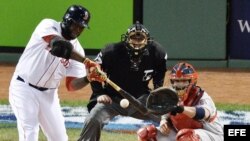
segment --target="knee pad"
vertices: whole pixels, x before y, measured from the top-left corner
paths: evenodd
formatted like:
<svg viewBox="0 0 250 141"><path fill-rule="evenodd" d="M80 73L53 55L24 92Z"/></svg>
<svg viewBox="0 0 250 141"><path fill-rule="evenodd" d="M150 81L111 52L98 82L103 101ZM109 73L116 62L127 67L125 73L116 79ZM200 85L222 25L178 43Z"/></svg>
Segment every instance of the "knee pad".
<svg viewBox="0 0 250 141"><path fill-rule="evenodd" d="M156 137L157 131L156 127L154 125L150 125L139 129L137 132L138 137L138 141L156 141Z"/></svg>
<svg viewBox="0 0 250 141"><path fill-rule="evenodd" d="M200 141L200 139L199 135L195 134L195 131L192 129L183 129L179 131L176 136L176 141Z"/></svg>

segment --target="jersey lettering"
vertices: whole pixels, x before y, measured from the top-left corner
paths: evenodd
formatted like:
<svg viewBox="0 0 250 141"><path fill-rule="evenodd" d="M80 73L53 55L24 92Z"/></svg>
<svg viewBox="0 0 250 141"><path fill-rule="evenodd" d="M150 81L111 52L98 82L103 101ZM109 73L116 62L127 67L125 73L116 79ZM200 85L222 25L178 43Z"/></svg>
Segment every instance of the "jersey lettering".
<svg viewBox="0 0 250 141"><path fill-rule="evenodd" d="M99 63L97 64L102 64L102 58L101 60L102 56L102 53L100 52L94 60L95 60L95 62Z"/></svg>
<svg viewBox="0 0 250 141"><path fill-rule="evenodd" d="M67 68L69 67L69 60L65 59L62 58L60 61L66 69Z"/></svg>
<svg viewBox="0 0 250 141"><path fill-rule="evenodd" d="M153 70L146 70L144 71L145 75L143 76L143 80L141 81L147 81L151 79L152 77Z"/></svg>

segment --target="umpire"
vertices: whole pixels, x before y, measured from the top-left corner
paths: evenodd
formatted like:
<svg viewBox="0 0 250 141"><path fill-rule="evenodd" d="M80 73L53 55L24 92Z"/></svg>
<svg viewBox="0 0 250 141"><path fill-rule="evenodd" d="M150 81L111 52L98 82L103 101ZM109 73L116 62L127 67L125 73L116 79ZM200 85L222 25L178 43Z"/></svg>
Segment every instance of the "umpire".
<svg viewBox="0 0 250 141"><path fill-rule="evenodd" d="M151 79L153 83L154 89L163 86L165 74L167 70L166 65L167 56L166 52L162 46L151 38L147 29L143 25L137 22L129 28L126 33L121 36L122 37L120 42L107 45L97 56L95 60L99 64L103 70L112 81L131 94L145 105L146 99L150 92L149 83ZM101 130L105 124L109 123L109 120L118 115L128 116L140 119L150 119L150 117L142 114L130 105L124 109L119 105L120 101L123 97L110 86L108 84L95 81L91 82L91 86L93 93L91 96L89 104L87 106L90 113L88 117L85 120L83 128L80 137L78 141L100 141Z"/></svg>

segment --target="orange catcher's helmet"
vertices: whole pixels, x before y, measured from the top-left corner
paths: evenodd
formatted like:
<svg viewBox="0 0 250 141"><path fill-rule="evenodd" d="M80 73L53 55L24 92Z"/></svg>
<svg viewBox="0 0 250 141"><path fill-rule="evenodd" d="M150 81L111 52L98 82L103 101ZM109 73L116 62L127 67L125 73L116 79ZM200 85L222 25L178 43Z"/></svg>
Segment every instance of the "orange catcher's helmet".
<svg viewBox="0 0 250 141"><path fill-rule="evenodd" d="M172 81L177 80L189 80L190 82L190 84L195 84L197 83L198 75L196 71L192 65L188 63L184 62L183 62L176 64L173 68L170 74L170 80L172 84Z"/></svg>
<svg viewBox="0 0 250 141"><path fill-rule="evenodd" d="M187 99L188 95L188 93L186 91L188 87L188 86L192 85L196 85L198 77L198 75L197 73L191 64L184 62L182 62L175 65L170 73L170 81L172 86L176 91L180 99L180 100L185 101Z"/></svg>

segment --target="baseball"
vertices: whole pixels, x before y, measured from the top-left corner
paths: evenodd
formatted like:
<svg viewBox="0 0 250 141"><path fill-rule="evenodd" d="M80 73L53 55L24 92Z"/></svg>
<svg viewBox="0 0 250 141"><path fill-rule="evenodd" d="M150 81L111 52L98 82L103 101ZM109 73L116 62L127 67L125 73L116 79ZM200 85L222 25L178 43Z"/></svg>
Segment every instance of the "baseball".
<svg viewBox="0 0 250 141"><path fill-rule="evenodd" d="M120 106L123 108L127 108L129 105L129 101L126 99L122 99L120 102Z"/></svg>

